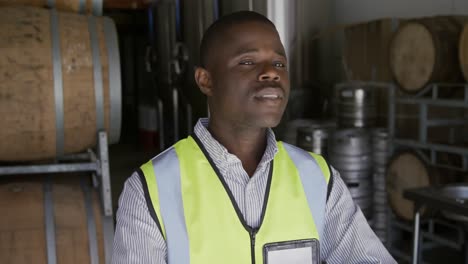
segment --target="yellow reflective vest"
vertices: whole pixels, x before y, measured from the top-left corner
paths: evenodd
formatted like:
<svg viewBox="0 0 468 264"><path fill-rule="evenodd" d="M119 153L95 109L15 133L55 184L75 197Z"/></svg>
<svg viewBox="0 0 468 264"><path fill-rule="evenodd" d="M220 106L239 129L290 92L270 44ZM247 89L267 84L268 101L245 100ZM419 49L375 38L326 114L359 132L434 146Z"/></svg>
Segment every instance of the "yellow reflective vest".
<svg viewBox="0 0 468 264"><path fill-rule="evenodd" d="M263 258L265 245L278 242L313 240L319 241L323 232L325 208L330 170L324 159L320 156L281 142L277 142L278 150L270 168L260 225L257 229L247 225L226 183L201 143L195 135L178 142L170 148L142 166L139 172L150 212L167 243L169 264L235 264L252 263L263 264Z"/></svg>

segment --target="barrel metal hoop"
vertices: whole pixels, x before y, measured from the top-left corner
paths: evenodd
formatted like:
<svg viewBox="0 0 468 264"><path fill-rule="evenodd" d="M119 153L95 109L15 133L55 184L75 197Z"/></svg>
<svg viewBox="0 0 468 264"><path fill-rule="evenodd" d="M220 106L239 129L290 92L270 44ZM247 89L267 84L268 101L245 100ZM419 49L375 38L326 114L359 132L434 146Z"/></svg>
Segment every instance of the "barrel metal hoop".
<svg viewBox="0 0 468 264"><path fill-rule="evenodd" d="M78 12L80 13L84 13L82 14L86 13L86 0L79 0L79 5L78 9L79 7Z"/></svg>
<svg viewBox="0 0 468 264"><path fill-rule="evenodd" d="M63 87L62 68L61 51L59 29L59 22L57 10L53 9L50 12L51 35L52 41L52 55L53 67L54 89L55 102L56 126L56 153L58 157L63 156L64 152L64 118Z"/></svg>
<svg viewBox="0 0 468 264"><path fill-rule="evenodd" d="M93 61L93 73L95 97L96 113L96 130L101 131L105 130L104 121L104 102L103 86L102 67L99 46L99 42L97 28L97 23L96 18L92 16L88 16L88 25L90 36L91 46Z"/></svg>
<svg viewBox="0 0 468 264"><path fill-rule="evenodd" d="M92 194L90 190L90 187L86 185L86 184L82 179L81 183L81 187L83 191L84 195L85 206L87 218L88 236L89 244L90 264L99 264L98 246L97 239L97 232L92 202Z"/></svg>
<svg viewBox="0 0 468 264"><path fill-rule="evenodd" d="M45 219L46 238L47 256L47 264L56 264L57 260L56 259L56 249L55 230L54 207L53 207L52 184L49 178L44 181L44 205L45 215L44 213Z"/></svg>
<svg viewBox="0 0 468 264"><path fill-rule="evenodd" d="M120 60L118 44L118 39L114 22L109 18L103 16L102 20L107 51L109 75L109 94L110 108L109 112L110 118L109 132L108 135L110 144L118 142L120 137L121 117L121 83Z"/></svg>
<svg viewBox="0 0 468 264"><path fill-rule="evenodd" d="M96 15L97 16L101 16L103 11L103 1L101 0L93 0L92 3L92 14Z"/></svg>

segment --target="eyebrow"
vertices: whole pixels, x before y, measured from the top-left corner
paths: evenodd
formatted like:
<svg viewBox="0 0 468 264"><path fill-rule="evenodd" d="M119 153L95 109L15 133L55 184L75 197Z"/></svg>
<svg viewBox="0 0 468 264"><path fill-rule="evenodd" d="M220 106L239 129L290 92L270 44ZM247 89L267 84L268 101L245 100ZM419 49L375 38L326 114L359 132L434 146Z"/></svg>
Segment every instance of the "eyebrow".
<svg viewBox="0 0 468 264"><path fill-rule="evenodd" d="M254 53L259 51L258 49L252 48L241 48L234 53L235 57L245 54L250 53ZM275 53L286 58L286 57L285 53L281 50L275 50Z"/></svg>

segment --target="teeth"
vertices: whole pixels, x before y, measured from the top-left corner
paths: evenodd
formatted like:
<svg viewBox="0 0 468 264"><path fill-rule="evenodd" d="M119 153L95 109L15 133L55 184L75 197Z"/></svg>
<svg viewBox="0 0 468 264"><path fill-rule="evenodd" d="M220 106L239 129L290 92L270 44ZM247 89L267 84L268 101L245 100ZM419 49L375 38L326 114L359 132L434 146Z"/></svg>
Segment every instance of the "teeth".
<svg viewBox="0 0 468 264"><path fill-rule="evenodd" d="M261 95L260 98L271 99L276 99L281 98L277 95L272 94L269 94L265 95Z"/></svg>

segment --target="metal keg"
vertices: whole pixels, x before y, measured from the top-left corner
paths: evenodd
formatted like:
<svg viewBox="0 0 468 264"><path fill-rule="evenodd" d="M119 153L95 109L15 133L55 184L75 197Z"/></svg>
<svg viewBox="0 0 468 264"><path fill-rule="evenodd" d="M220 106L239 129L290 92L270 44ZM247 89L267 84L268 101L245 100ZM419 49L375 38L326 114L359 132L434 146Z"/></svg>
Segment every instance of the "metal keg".
<svg viewBox="0 0 468 264"><path fill-rule="evenodd" d="M331 145L331 151L338 153L342 155L353 156L364 154L369 154L371 151L370 140L370 136L368 131L364 129L338 129L340 130L335 130L332 134L330 145Z"/></svg>
<svg viewBox="0 0 468 264"><path fill-rule="evenodd" d="M386 167L382 166L373 166L374 170L375 173L380 174L386 174Z"/></svg>
<svg viewBox="0 0 468 264"><path fill-rule="evenodd" d="M348 86L341 86L337 88L338 98L338 123L340 127L356 127L358 128L371 127L375 125L376 117L375 91L374 87L357 84L353 84Z"/></svg>
<svg viewBox="0 0 468 264"><path fill-rule="evenodd" d="M381 211L383 212L373 212L373 216L372 220L373 220L372 224L372 228L381 241L385 243L387 240L387 233L388 219L386 211Z"/></svg>
<svg viewBox="0 0 468 264"><path fill-rule="evenodd" d="M385 174L378 173L374 173L373 175L373 179L374 189L376 191L380 191L385 193L386 191L386 183Z"/></svg>
<svg viewBox="0 0 468 264"><path fill-rule="evenodd" d="M368 198L356 198L352 200L362 209L360 210L370 208L372 205L372 199Z"/></svg>
<svg viewBox="0 0 468 264"><path fill-rule="evenodd" d="M375 231L374 229L375 234L379 237L382 242L385 243L387 239L387 231L383 229L376 229Z"/></svg>
<svg viewBox="0 0 468 264"><path fill-rule="evenodd" d="M348 189L354 201L361 209L363 213L367 219L372 219L373 212L372 189L372 185L371 181L367 179L368 180L362 180L358 182L351 182L347 183Z"/></svg>
<svg viewBox="0 0 468 264"><path fill-rule="evenodd" d="M351 171L341 170L340 173L341 178L346 182L354 182L367 179L369 178L369 172L368 170L358 171Z"/></svg>
<svg viewBox="0 0 468 264"><path fill-rule="evenodd" d="M364 155L364 154L352 156L336 155L336 153L334 153L330 155L330 160L334 167L339 170L342 171L367 171L369 176L372 168L371 155L368 155L370 154Z"/></svg>
<svg viewBox="0 0 468 264"><path fill-rule="evenodd" d="M387 210L388 204L387 200L387 196L385 193L379 192L374 192L373 197L374 204L374 208L376 212L384 212Z"/></svg>
<svg viewBox="0 0 468 264"><path fill-rule="evenodd" d="M372 181L374 185L374 190L375 192L379 192L386 193L387 189L386 190L386 185L385 178L380 177L376 177L376 174L373 174Z"/></svg>
<svg viewBox="0 0 468 264"><path fill-rule="evenodd" d="M333 130L336 126L334 122L330 121L326 122L315 124L309 126L299 127L297 131L297 146L305 150L310 151L322 155L326 157L328 156L328 141L329 135Z"/></svg>
<svg viewBox="0 0 468 264"><path fill-rule="evenodd" d="M290 144L295 145L297 144L297 140L298 128L303 127L307 127L319 124L317 120L309 119L296 119L288 122L285 127L283 132L282 130L279 137L282 141L283 141Z"/></svg>
<svg viewBox="0 0 468 264"><path fill-rule="evenodd" d="M348 182L347 185L350 193L353 198L359 198L363 197L372 198L372 192L373 194L372 187L372 183L370 179L366 179L368 180L362 180L358 182Z"/></svg>
<svg viewBox="0 0 468 264"><path fill-rule="evenodd" d="M374 223L373 228L375 229L379 229L383 230L386 228L387 224L387 214L383 213L374 213L373 217Z"/></svg>
<svg viewBox="0 0 468 264"><path fill-rule="evenodd" d="M371 135L372 133L371 141L372 139L372 144L373 162L376 168L377 167L381 167L385 168L388 161L389 155L389 135L386 129L382 128L377 128L372 130Z"/></svg>
<svg viewBox="0 0 468 264"><path fill-rule="evenodd" d="M333 132L330 141L330 151L329 156L331 164L342 173L349 171L361 171L370 172L372 164L371 155L371 150L369 133L365 130L361 129L341 129Z"/></svg>
<svg viewBox="0 0 468 264"><path fill-rule="evenodd" d="M388 160L388 153L386 152L379 152L374 150L372 153L372 161L374 165L374 167L380 167L385 169L385 165L387 164Z"/></svg>
<svg viewBox="0 0 468 264"><path fill-rule="evenodd" d="M378 230L374 230L374 231L377 236L381 241L384 244L388 243L387 242L387 232L386 230L382 230L376 229Z"/></svg>
<svg viewBox="0 0 468 264"><path fill-rule="evenodd" d="M389 157L389 135L387 130L383 128L376 128L371 131L372 145L373 176L372 174L374 187L373 200L373 223L372 227L375 232L382 241L385 242L387 237L387 214L388 208L386 184L386 168Z"/></svg>
<svg viewBox="0 0 468 264"><path fill-rule="evenodd" d="M373 196L372 179L372 160L370 138L369 132L363 129L340 129L333 132L330 137L329 157L331 165L339 171L342 178L346 184L351 195L356 204L359 205L367 219L371 219L373 213L372 200Z"/></svg>
<svg viewBox="0 0 468 264"><path fill-rule="evenodd" d="M389 135L387 129L383 128L374 128L376 129L372 129L371 135L372 134L373 145L373 149L376 150L383 152L387 152L388 151L389 139Z"/></svg>
<svg viewBox="0 0 468 264"><path fill-rule="evenodd" d="M367 219L372 219L372 213L373 215L372 208L372 200L369 198L364 197L362 198L357 198L353 199L356 205L360 207L361 210L366 218Z"/></svg>

